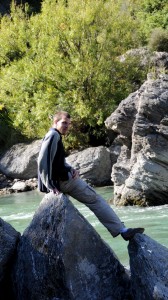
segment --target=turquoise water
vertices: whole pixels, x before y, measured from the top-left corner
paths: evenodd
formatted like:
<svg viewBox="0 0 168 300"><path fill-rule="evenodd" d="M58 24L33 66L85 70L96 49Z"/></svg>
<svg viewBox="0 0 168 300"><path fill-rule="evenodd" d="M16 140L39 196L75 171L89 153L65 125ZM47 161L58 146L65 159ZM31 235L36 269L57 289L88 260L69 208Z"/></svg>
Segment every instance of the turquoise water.
<svg viewBox="0 0 168 300"><path fill-rule="evenodd" d="M168 205L164 205L155 207L144 208L136 207L115 207L113 204L112 207L120 218L125 224L128 227L134 227L141 226L145 227L145 234L146 234L168 248L168 239L167 235L168 221ZM4 220L9 223L18 231L22 233L29 224L39 204L43 197L43 195L37 191L31 191L31 192L12 194L10 195L0 196L0 217ZM120 261L123 265L128 266L129 264L129 259L127 249L128 242L125 242L119 235L117 238L113 238L107 230L98 220L95 216L86 206L71 198L71 200L77 208L92 225L101 236L106 242L113 250L118 257ZM99 188L96 188L96 191L104 197L108 202L113 196L113 191L112 187L103 187Z"/></svg>

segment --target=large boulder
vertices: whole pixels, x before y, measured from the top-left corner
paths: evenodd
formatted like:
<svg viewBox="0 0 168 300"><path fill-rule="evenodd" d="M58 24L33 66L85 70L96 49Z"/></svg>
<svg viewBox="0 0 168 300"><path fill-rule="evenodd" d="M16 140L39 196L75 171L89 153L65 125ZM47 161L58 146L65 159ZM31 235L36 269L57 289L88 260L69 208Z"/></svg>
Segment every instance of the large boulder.
<svg viewBox="0 0 168 300"><path fill-rule="evenodd" d="M0 299L2 300L11 299L15 299L13 298L12 289L12 283L10 275L15 256L17 246L20 236L20 235L12 226L1 219L0 220Z"/></svg>
<svg viewBox="0 0 168 300"><path fill-rule="evenodd" d="M40 148L41 144L41 140L37 140L33 142L28 144L24 143L20 143L12 146L10 149L6 151L0 159L0 172L11 178L26 179L37 177L37 158Z"/></svg>
<svg viewBox="0 0 168 300"><path fill-rule="evenodd" d="M56 196L51 193L44 197L29 226L24 232L22 236L12 228L12 226L0 219L0 296L1 300L11 299L16 300L96 300L104 299L105 300L159 300L168 300L168 249L144 234L138 234L129 242L128 247L130 259L130 276L118 260L114 253L94 229L77 210L65 195Z"/></svg>
<svg viewBox="0 0 168 300"><path fill-rule="evenodd" d="M44 197L32 221L23 234L18 247L17 258L13 274L15 290L15 295L17 300L29 300L33 299L44 300L49 300L53 299L66 300L70 299L75 300L96 300L100 299L109 300L124 300L129 299L129 291L130 283L129 278L123 266L122 266L113 252L103 241L94 229L77 210L65 195L62 194L57 197L50 193Z"/></svg>
<svg viewBox="0 0 168 300"><path fill-rule="evenodd" d="M109 149L103 146L97 147L91 147L86 149L82 151L76 152L68 156L66 160L72 166L80 171L80 176L85 180L91 184L96 186L100 186L107 185L111 184L111 173L112 165L111 154ZM37 178L37 159L41 144L41 140L37 140L33 142L28 144L24 143L20 143L13 146L3 154L0 158L0 171L3 175L0 175L0 185L1 187L2 176L5 175L10 178L24 180L30 179ZM22 191L33 189L32 188L29 183L19 182L17 181L14 185L10 184L10 192L17 190ZM4 186L5 181L3 181L3 188Z"/></svg>
<svg viewBox="0 0 168 300"><path fill-rule="evenodd" d="M155 241L149 237L145 235L139 235L141 234L135 236L135 238L131 240L128 247L130 259L131 281L133 300L164 300L168 299L168 249Z"/></svg>
<svg viewBox="0 0 168 300"><path fill-rule="evenodd" d="M80 177L88 182L93 185L98 186L107 185L111 184L111 175L112 163L109 149L103 146L98 146L100 147L91 147L79 152L72 154L67 157L66 161L76 169L79 169L80 173Z"/></svg>
<svg viewBox="0 0 168 300"><path fill-rule="evenodd" d="M147 81L142 85L140 89L121 102L119 106L105 122L108 129L115 131L118 135L114 141L113 145L113 149L117 148L118 154L117 162L113 165L112 174L112 180L114 183L114 200L116 204L124 205L135 204L146 206L147 205L159 205L168 203L168 199L167 195L168 191L168 120L168 75L161 75L156 80L149 77Z"/></svg>

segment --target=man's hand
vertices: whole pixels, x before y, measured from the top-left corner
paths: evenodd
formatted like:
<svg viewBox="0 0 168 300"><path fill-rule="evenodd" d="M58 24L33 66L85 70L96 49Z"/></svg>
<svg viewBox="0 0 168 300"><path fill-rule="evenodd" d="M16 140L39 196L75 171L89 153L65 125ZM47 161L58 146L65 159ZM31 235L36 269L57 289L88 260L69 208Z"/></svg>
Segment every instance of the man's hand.
<svg viewBox="0 0 168 300"><path fill-rule="evenodd" d="M79 177L79 173L78 170L74 169L71 169L71 174L73 179L75 179Z"/></svg>
<svg viewBox="0 0 168 300"><path fill-rule="evenodd" d="M51 191L56 195L59 195L61 192L57 189L56 188Z"/></svg>

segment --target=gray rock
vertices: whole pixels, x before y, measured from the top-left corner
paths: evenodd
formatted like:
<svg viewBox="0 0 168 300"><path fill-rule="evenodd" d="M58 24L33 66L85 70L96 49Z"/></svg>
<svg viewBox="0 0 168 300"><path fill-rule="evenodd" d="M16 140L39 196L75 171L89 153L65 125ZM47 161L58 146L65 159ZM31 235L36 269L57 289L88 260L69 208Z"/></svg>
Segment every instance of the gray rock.
<svg viewBox="0 0 168 300"><path fill-rule="evenodd" d="M19 179L12 179L7 178L4 174L0 174L0 195L15 193L20 192L29 191L37 189L38 181L37 183L37 178L33 178L26 180L23 181Z"/></svg>
<svg viewBox="0 0 168 300"><path fill-rule="evenodd" d="M168 69L168 53L166 52L160 52L154 51L154 52L148 49L148 48L143 47L141 48L133 49L129 50L123 55L119 58L121 62L124 62L128 57L139 59L139 64L141 68L146 68L144 67L152 68L152 67L158 72L159 70L163 72L164 69Z"/></svg>
<svg viewBox="0 0 168 300"><path fill-rule="evenodd" d="M56 299L63 300L96 300L100 299L107 300L120 299L124 300L129 299L129 278L124 268L119 262L112 250L103 241L94 229L84 218L71 203L66 196L62 194L57 197L50 193L44 197L31 223L22 236L19 244L17 258L13 274L16 296L17 300L29 300L33 299L44 300Z"/></svg>
<svg viewBox="0 0 168 300"><path fill-rule="evenodd" d="M79 152L72 154L67 157L66 161L76 169L80 170L80 177L88 182L92 185L98 186L107 185L111 183L111 175L112 163L109 149L105 147L101 146L97 147L91 147Z"/></svg>
<svg viewBox="0 0 168 300"><path fill-rule="evenodd" d="M14 183L10 188L9 190L12 192L23 192L33 190L37 188L37 178L33 178L28 180L22 181L18 179L16 179L15 178Z"/></svg>
<svg viewBox="0 0 168 300"><path fill-rule="evenodd" d="M18 241L19 241L20 235L12 226L4 221L0 218L0 296L1 300L10 299L15 299L13 298L12 289L12 283L10 275L12 268L13 261L15 256L16 249Z"/></svg>
<svg viewBox="0 0 168 300"><path fill-rule="evenodd" d="M136 300L168 300L168 249L147 236L143 235L137 234L135 238L131 240L128 247L130 259L131 280L133 299Z"/></svg>
<svg viewBox="0 0 168 300"><path fill-rule="evenodd" d="M79 169L81 178L93 185L100 186L107 185L111 184L111 169L112 167L111 154L108 148L101 146L97 147L92 147L72 154L67 157L67 162L75 168ZM37 140L32 143L28 144L21 143L13 146L7 151L3 155L0 159L0 172L4 174L8 177L23 180L30 179L36 177L37 179L37 160L39 151L41 144L41 140ZM23 187L24 183L20 183L20 188L18 183L12 186L13 191L24 191L30 189L26 182L25 187ZM0 186L1 184L1 180L2 174L0 180Z"/></svg>
<svg viewBox="0 0 168 300"><path fill-rule="evenodd" d="M25 182L19 181L17 182L16 182L12 185L11 189L15 191L21 191L19 192L27 191L27 187Z"/></svg>
<svg viewBox="0 0 168 300"><path fill-rule="evenodd" d="M11 187L13 184L13 180L12 180L8 178L3 174L0 173L0 193L2 189Z"/></svg>
<svg viewBox="0 0 168 300"><path fill-rule="evenodd" d="M37 140L29 144L20 143L13 146L3 154L3 155L0 159L0 172L11 178L27 179L37 177L37 158L40 148L41 144L41 140Z"/></svg>
<svg viewBox="0 0 168 300"><path fill-rule="evenodd" d="M145 205L159 205L168 203L168 199L167 195L168 189L168 118L168 75L160 75L158 79L154 80L149 78L141 87L138 91L132 94L126 99L122 101L116 110L105 122L108 129L110 129L118 133L113 146L113 150L117 148L118 154L117 162L113 165L112 174L112 180L114 183L114 200L116 204L125 205L132 204Z"/></svg>

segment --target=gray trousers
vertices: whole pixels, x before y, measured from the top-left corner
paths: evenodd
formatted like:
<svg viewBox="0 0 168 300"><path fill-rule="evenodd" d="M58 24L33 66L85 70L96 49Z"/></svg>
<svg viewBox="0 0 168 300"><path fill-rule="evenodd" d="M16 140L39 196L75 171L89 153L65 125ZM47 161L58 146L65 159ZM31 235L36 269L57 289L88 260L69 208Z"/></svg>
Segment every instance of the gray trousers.
<svg viewBox="0 0 168 300"><path fill-rule="evenodd" d="M86 205L92 211L93 211L96 216L100 221L108 230L112 235L114 237L118 235L120 233L121 229L125 227L124 225L107 202L98 194L96 192L93 188L89 186L86 182L79 178L72 179L71 177L68 181L60 181L60 188L61 192L69 195L80 202Z"/></svg>

